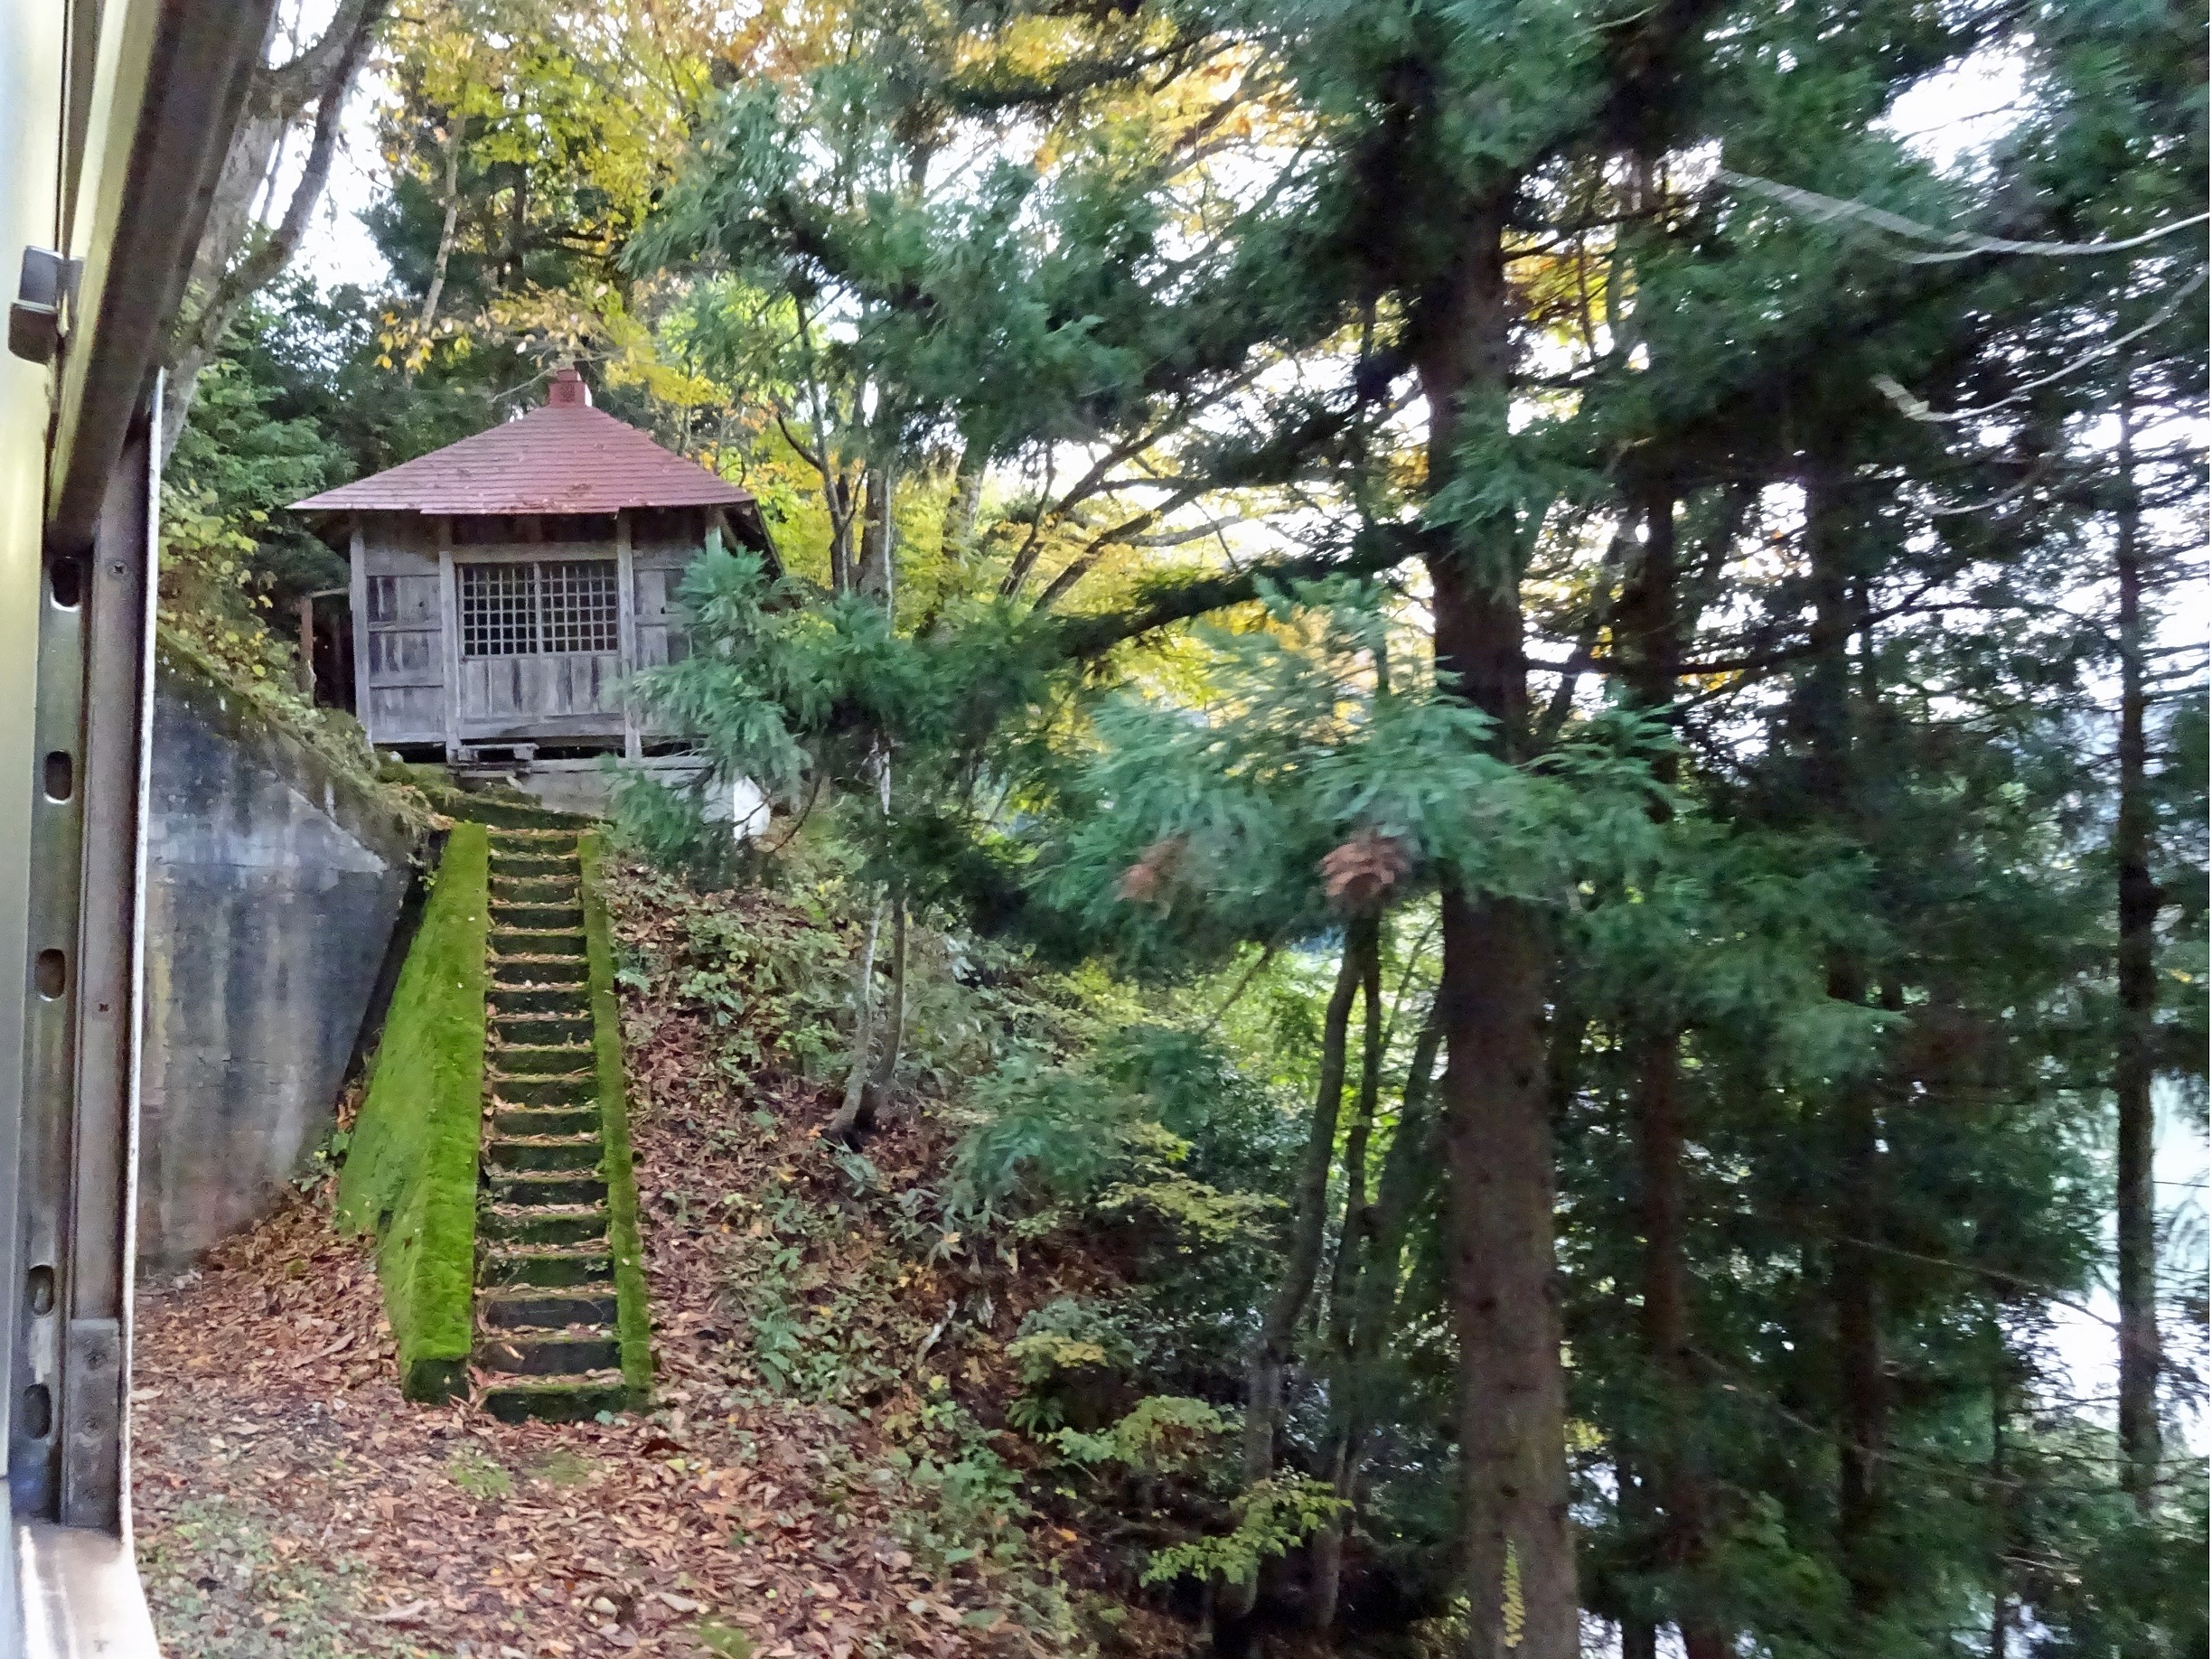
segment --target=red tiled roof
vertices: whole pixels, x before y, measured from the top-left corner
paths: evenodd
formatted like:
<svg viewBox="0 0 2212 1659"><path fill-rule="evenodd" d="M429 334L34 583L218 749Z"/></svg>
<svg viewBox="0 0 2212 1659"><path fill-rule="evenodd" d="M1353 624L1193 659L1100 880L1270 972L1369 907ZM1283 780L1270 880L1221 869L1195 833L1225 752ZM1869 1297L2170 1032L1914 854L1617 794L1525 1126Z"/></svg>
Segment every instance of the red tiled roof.
<svg viewBox="0 0 2212 1659"><path fill-rule="evenodd" d="M661 447L648 435L586 404L573 370L556 375L548 403L527 415L380 473L293 504L308 511L393 511L447 514L605 513L626 508L744 504L755 501L752 493Z"/></svg>

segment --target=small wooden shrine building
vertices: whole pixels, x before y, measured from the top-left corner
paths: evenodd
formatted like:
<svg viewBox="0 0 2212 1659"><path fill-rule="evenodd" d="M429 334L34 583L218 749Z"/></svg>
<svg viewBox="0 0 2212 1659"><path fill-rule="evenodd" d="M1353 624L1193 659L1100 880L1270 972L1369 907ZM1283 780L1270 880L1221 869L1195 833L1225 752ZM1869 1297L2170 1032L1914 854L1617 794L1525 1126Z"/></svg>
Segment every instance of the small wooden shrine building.
<svg viewBox="0 0 2212 1659"><path fill-rule="evenodd" d="M672 598L685 567L712 533L775 558L754 495L657 445L646 434L595 408L577 371L565 367L553 375L545 404L527 415L381 473L295 503L300 512L343 518L350 531L355 713L376 746L457 762L615 750L638 757L649 736L619 686L628 673L680 657L684 648Z"/></svg>

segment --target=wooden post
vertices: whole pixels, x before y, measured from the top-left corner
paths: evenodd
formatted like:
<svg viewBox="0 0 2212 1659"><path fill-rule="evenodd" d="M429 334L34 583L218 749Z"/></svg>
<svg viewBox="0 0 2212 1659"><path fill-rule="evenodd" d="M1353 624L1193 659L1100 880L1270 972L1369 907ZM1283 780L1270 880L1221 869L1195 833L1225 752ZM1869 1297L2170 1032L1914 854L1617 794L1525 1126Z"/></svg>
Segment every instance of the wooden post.
<svg viewBox="0 0 2212 1659"><path fill-rule="evenodd" d="M295 678L297 688L312 705L315 690L315 672L314 661L315 637L313 597L304 595L297 601L298 648L299 654Z"/></svg>
<svg viewBox="0 0 2212 1659"><path fill-rule="evenodd" d="M462 685L460 626L457 578L453 551L450 518L439 514L434 520L438 553L440 581L440 646L445 684L442 698L447 763L458 763L463 757L461 722Z"/></svg>
<svg viewBox="0 0 2212 1659"><path fill-rule="evenodd" d="M362 519L357 515L352 519L350 540L350 603L353 644L353 709L372 747L380 736L372 718L372 698L368 689L372 668L370 649L369 590Z"/></svg>
<svg viewBox="0 0 2212 1659"><path fill-rule="evenodd" d="M642 731L635 699L628 682L639 666L635 612L635 574L631 515L626 510L616 513L615 539L618 596L618 671L623 722L624 759L634 762L642 758Z"/></svg>

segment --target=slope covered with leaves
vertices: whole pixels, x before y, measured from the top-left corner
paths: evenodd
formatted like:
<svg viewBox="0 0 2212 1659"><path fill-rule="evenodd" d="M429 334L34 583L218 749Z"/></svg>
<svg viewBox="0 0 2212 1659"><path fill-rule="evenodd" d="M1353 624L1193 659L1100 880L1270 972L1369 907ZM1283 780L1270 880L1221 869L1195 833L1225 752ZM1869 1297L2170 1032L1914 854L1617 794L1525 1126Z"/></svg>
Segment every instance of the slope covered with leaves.
<svg viewBox="0 0 2212 1659"><path fill-rule="evenodd" d="M1126 1221L1110 1249L1073 1186L1043 1204L1015 1196L1044 1145L1065 1154L1086 1126L984 1115L963 1101L1011 1053L1050 1054L1097 1023L1101 988L1015 972L936 935L916 940L914 1076L859 1154L824 1143L857 928L837 919L835 875L792 897L759 890L704 897L639 864L610 869L660 1385L652 1412L576 1425L501 1424L470 1408L404 1404L370 1258L331 1227L329 1180L186 1276L146 1290L138 1344L136 1491L138 1550L167 1653L177 1654L755 1654L772 1658L1180 1649L1190 1633L1169 1599L1133 1611L1130 1537L1167 1549L1234 1524L1192 1471L1225 1448L1226 1420L1203 1401L1133 1392L1140 1342L1126 1302L1129 1270L1147 1249L1182 1250L1192 1229L1228 1246L1263 1204L1154 1166L1174 1148L1165 1130L1102 1120L1091 1192ZM1101 1529L1093 1500L1118 1500L1147 1456L1158 1503Z"/></svg>

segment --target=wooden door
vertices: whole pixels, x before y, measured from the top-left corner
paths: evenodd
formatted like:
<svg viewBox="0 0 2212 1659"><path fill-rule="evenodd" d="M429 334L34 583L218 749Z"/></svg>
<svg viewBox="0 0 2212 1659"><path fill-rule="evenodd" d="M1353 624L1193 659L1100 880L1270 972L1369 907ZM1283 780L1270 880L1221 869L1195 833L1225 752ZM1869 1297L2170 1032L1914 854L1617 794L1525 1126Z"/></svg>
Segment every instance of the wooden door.
<svg viewBox="0 0 2212 1659"><path fill-rule="evenodd" d="M621 707L616 689L622 670L617 563L614 558L512 558L455 563L460 640L460 712L464 738L540 738L621 733Z"/></svg>

